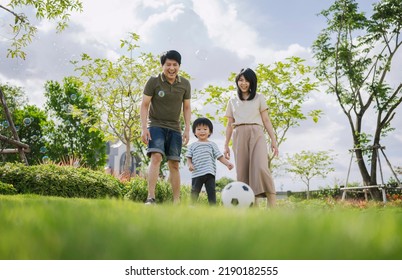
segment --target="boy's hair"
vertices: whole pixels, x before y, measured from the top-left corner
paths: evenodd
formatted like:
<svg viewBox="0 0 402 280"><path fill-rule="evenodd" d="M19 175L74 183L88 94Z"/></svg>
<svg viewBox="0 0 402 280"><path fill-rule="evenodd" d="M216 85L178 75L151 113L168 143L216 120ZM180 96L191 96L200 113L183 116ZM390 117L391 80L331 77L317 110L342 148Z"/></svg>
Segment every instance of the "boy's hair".
<svg viewBox="0 0 402 280"><path fill-rule="evenodd" d="M198 138L195 134L196 128L201 125L207 125L210 131L210 135L208 137L213 133L213 125L211 121L207 118L201 117L202 118L197 118L193 123L192 128L194 135Z"/></svg>
<svg viewBox="0 0 402 280"><path fill-rule="evenodd" d="M255 73L252 69L248 68L244 69L241 69L240 73L238 73L235 79L237 90L238 96L240 100L243 100L242 93L238 85L238 82L241 76L245 76L244 77L250 84L249 90L249 94L250 94L247 100L251 100L256 96L257 86L257 77Z"/></svg>
<svg viewBox="0 0 402 280"><path fill-rule="evenodd" d="M166 52L165 52L161 55L160 62L161 60L161 65L164 65L167 59L175 60L180 66L181 64L181 57L180 53L175 50L170 50Z"/></svg>

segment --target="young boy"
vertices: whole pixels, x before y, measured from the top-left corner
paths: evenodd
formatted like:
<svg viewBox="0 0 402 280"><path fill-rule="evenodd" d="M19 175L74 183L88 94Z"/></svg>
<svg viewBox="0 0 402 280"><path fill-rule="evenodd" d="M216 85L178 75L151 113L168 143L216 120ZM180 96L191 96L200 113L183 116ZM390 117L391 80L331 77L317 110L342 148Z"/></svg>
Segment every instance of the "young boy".
<svg viewBox="0 0 402 280"><path fill-rule="evenodd" d="M191 193L192 201L194 202L198 199L202 186L205 184L209 205L216 205L215 177L216 175L216 158L230 170L235 166L225 158L216 144L208 139L213 132L213 126L211 121L207 118L198 118L193 123L192 128L194 135L199 140L189 146L186 156L189 169L192 173L192 188Z"/></svg>

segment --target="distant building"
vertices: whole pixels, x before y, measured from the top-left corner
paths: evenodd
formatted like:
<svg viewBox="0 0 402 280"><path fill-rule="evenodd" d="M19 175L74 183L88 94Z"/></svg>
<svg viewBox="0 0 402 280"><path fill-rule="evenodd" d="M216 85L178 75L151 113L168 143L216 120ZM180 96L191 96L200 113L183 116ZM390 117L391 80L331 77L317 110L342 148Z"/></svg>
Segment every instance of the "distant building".
<svg viewBox="0 0 402 280"><path fill-rule="evenodd" d="M107 161L107 165L105 169L112 174L116 176L120 175L123 171L124 167L124 163L126 156L126 146L120 141L113 143L109 141L106 145ZM131 156L132 160L131 167L131 175L138 174L140 173L139 166L141 162L140 157L134 155L134 147L131 150Z"/></svg>
<svg viewBox="0 0 402 280"><path fill-rule="evenodd" d="M277 199L284 199L288 198L288 192L281 191L277 191L276 194Z"/></svg>

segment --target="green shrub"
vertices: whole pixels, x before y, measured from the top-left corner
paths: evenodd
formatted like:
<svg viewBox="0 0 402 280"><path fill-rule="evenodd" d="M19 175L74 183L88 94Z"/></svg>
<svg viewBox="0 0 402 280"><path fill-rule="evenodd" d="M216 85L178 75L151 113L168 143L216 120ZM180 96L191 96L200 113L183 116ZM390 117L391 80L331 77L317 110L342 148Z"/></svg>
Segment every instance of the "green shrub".
<svg viewBox="0 0 402 280"><path fill-rule="evenodd" d="M127 198L133 201L138 202L143 202L147 199L148 191L147 185L147 180L141 177L135 177L127 184L130 189L126 195ZM165 180L158 180L156 185L155 196L157 203L172 202L173 198L172 188L169 182ZM181 185L180 192L180 198L182 204L191 203L191 186L185 185ZM207 205L208 203L207 196L205 192L201 192L199 198L198 203ZM217 203L220 204L220 195L217 191Z"/></svg>
<svg viewBox="0 0 402 280"><path fill-rule="evenodd" d="M12 184L4 183L0 181L0 194L7 195L17 194L17 191Z"/></svg>
<svg viewBox="0 0 402 280"><path fill-rule="evenodd" d="M388 185L386 189L386 193L391 196L395 194L400 195L402 194L402 189L398 189L395 185Z"/></svg>
<svg viewBox="0 0 402 280"><path fill-rule="evenodd" d="M194 204L193 203L191 197L191 186L182 186L181 189L181 199L182 203ZM207 194L205 189L203 188L200 193L198 199L196 203L198 205L209 205L208 198ZM221 205L221 190L218 188L216 188L216 197L217 205Z"/></svg>
<svg viewBox="0 0 402 280"><path fill-rule="evenodd" d="M70 166L63 166L47 164L27 166L17 163L7 163L4 165L0 166L0 181L13 185L17 192L21 194L35 194L52 196L71 197L97 198L112 197L121 197L123 186L116 178L100 171L96 171L85 168L77 168Z"/></svg>
<svg viewBox="0 0 402 280"><path fill-rule="evenodd" d="M127 197L131 200L138 202L142 202L146 200L147 198L147 180L141 177L134 177L134 178L130 180L130 182L126 185L131 189L127 192L126 197Z"/></svg>
<svg viewBox="0 0 402 280"><path fill-rule="evenodd" d="M148 184L146 179L141 177L135 177L129 182L130 190L126 196L131 200L138 202L143 202L147 199L148 191L148 187L147 189ZM166 181L162 180L158 180L156 186L155 192L156 198L157 203L160 203L173 200L173 197L171 185Z"/></svg>
<svg viewBox="0 0 402 280"><path fill-rule="evenodd" d="M335 188L328 187L324 188L320 188L319 190L313 191L311 193L311 198L323 199L332 198L340 198L342 195L341 191L339 187L335 186Z"/></svg>
<svg viewBox="0 0 402 280"><path fill-rule="evenodd" d="M224 177L221 178L217 180L216 181L216 189L218 192L222 190L226 185L234 181L232 178Z"/></svg>

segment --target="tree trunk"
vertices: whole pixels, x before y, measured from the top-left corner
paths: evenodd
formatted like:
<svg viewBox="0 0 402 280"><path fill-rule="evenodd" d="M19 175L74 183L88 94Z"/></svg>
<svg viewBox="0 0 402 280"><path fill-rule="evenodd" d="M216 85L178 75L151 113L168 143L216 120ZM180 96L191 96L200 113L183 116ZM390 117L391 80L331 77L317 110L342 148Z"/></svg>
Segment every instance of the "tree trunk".
<svg viewBox="0 0 402 280"><path fill-rule="evenodd" d="M130 174L131 177L131 168L132 162L131 149L131 145L130 141L126 141L126 153L124 167L123 173Z"/></svg>
<svg viewBox="0 0 402 280"><path fill-rule="evenodd" d="M367 186L370 185L371 178L366 166L365 163L363 156L363 152L362 149L356 149L355 152L357 164L362 178L363 184L363 185ZM359 146L359 143L355 143L355 146Z"/></svg>
<svg viewBox="0 0 402 280"><path fill-rule="evenodd" d="M7 105L6 102L4 94L1 88L0 89L0 100L2 104L3 110L4 108L5 115L9 124L9 126L14 138L17 142L20 142L20 140L16 129L10 113ZM22 147L18 145L17 149L20 156L21 161L26 165L28 165L28 161L26 157L25 153Z"/></svg>
<svg viewBox="0 0 402 280"><path fill-rule="evenodd" d="M377 166L378 168L377 162L379 158L379 150L381 147L379 142L381 137L377 136L374 139L373 148L372 146L371 166L371 171L370 178L371 176L370 185L377 185ZM371 192L375 200L380 201L382 200L382 194L380 190L378 189L373 189L372 192ZM383 183L382 181L381 184Z"/></svg>
<svg viewBox="0 0 402 280"><path fill-rule="evenodd" d="M369 173L363 157L363 149L355 149L356 160L363 182L363 186L377 185L377 174L376 170L377 170L378 147L380 147L378 138L376 138L374 142L373 149L371 153L371 169L370 173ZM378 201L382 200L382 195L380 189L371 189L370 192L374 199ZM359 141L358 137L353 137L354 145L356 147L360 147L361 145L360 141Z"/></svg>

